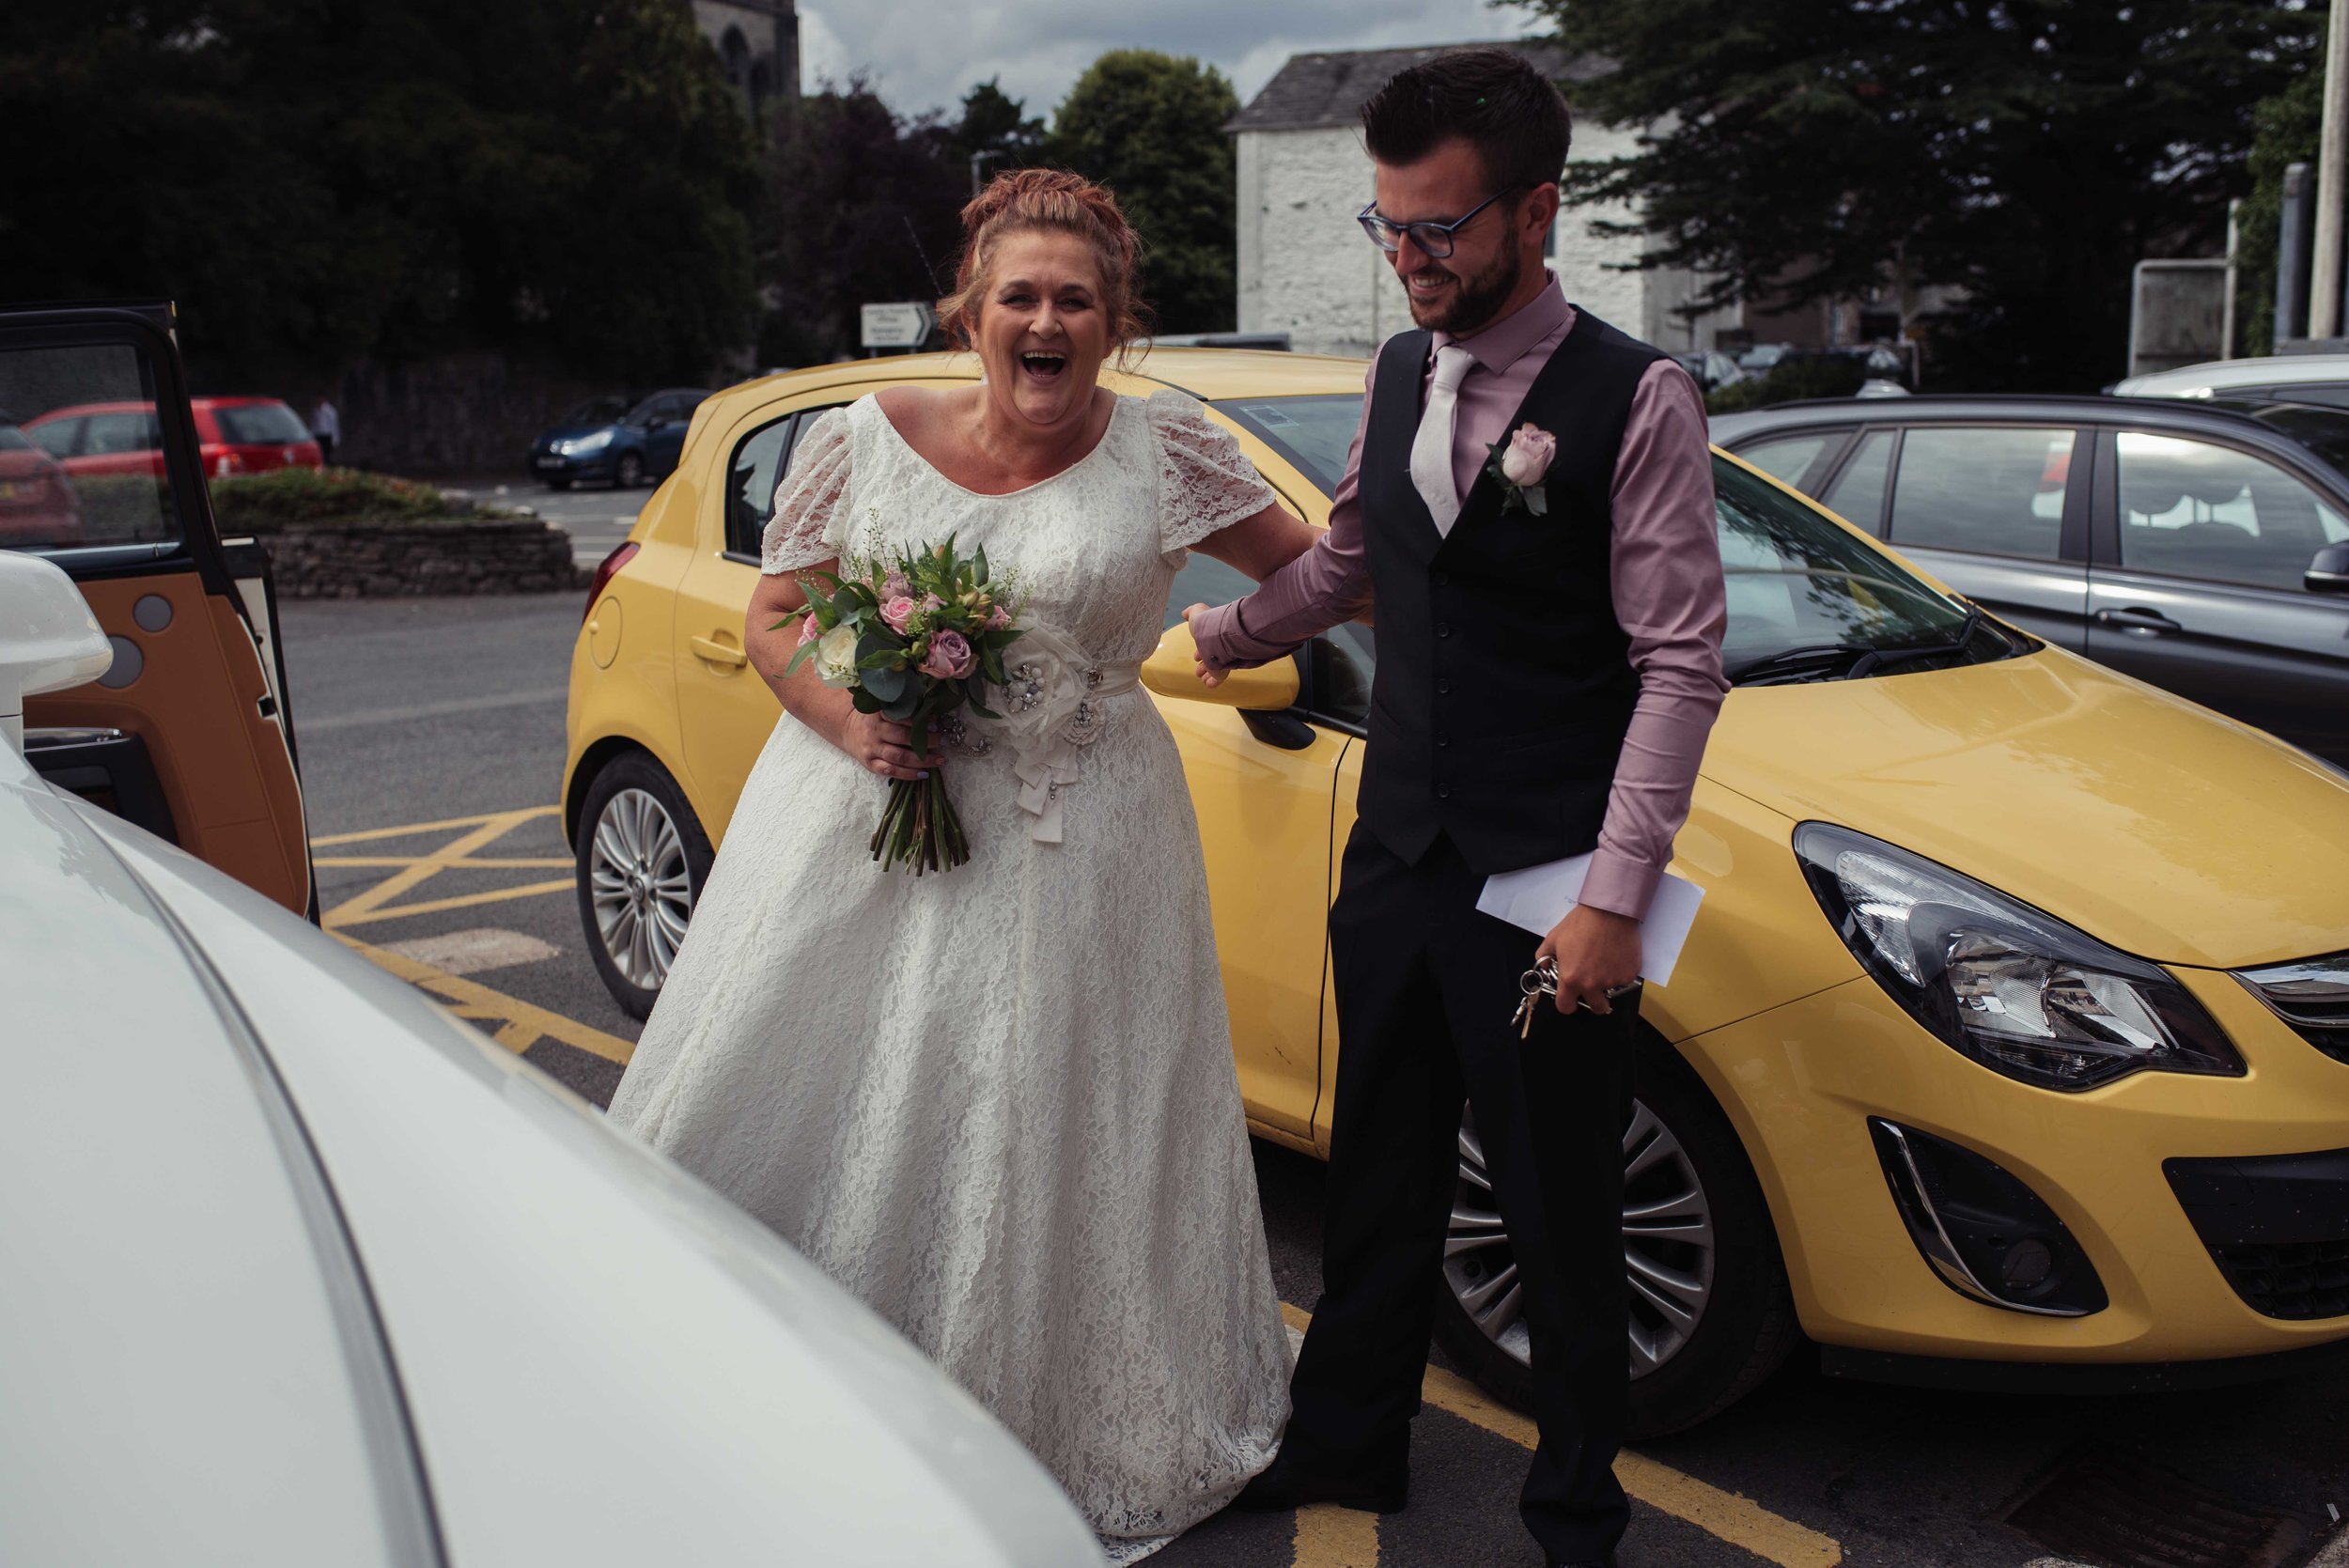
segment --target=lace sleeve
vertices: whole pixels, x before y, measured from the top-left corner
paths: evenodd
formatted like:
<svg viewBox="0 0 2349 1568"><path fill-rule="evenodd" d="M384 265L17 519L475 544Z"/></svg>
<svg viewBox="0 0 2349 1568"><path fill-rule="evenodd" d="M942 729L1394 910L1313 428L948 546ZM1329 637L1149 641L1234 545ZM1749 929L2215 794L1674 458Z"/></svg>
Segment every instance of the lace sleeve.
<svg viewBox="0 0 2349 1568"><path fill-rule="evenodd" d="M775 491L773 512L763 533L761 570L769 575L795 571L839 555L845 544L844 516L850 472L850 433L846 409L832 409L820 413L796 441L788 470Z"/></svg>
<svg viewBox="0 0 2349 1568"><path fill-rule="evenodd" d="M1171 565L1180 566L1189 546L1274 504L1276 498L1242 453L1233 433L1209 420L1200 401L1168 388L1151 395L1146 409L1159 454L1161 511L1161 545Z"/></svg>

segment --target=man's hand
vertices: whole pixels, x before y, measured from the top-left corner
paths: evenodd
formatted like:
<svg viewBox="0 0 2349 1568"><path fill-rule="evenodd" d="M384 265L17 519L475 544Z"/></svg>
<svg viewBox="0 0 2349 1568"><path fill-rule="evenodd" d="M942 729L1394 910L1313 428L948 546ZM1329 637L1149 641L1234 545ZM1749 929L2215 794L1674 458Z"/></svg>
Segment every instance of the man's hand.
<svg viewBox="0 0 2349 1568"><path fill-rule="evenodd" d="M1548 936L1537 950L1536 963L1545 958L1554 960L1557 971L1556 1008L1562 1013L1571 1013L1581 1003L1602 1017L1611 1011L1607 990L1629 986L1639 979L1641 948L1639 922L1621 914L1578 904Z"/></svg>
<svg viewBox="0 0 2349 1568"><path fill-rule="evenodd" d="M1198 678L1205 687L1213 688L1221 685L1225 677L1226 672L1221 668L1210 664L1202 657L1195 660L1195 668ZM1193 603L1182 612L1184 623L1188 626L1194 614L1206 610L1210 607L1204 603Z"/></svg>

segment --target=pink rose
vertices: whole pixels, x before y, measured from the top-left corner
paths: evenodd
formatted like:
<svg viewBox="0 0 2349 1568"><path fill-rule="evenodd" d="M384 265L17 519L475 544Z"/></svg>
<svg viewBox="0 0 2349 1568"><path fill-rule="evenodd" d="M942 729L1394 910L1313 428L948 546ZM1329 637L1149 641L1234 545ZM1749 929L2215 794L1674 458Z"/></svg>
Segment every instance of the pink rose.
<svg viewBox="0 0 2349 1568"><path fill-rule="evenodd" d="M901 595L887 598L879 606L879 613L884 622L894 631L902 635L918 607L910 598Z"/></svg>
<svg viewBox="0 0 2349 1568"><path fill-rule="evenodd" d="M882 589L882 598L910 598L910 583L901 572L893 570L886 575Z"/></svg>
<svg viewBox="0 0 2349 1568"><path fill-rule="evenodd" d="M1512 483L1522 487L1539 485L1555 457L1556 443L1554 436L1529 423L1522 426L1513 434L1501 464L1503 477Z"/></svg>
<svg viewBox="0 0 2349 1568"><path fill-rule="evenodd" d="M816 614L811 611L801 617L801 629L796 645L802 646L817 641L821 634Z"/></svg>
<svg viewBox="0 0 2349 1568"><path fill-rule="evenodd" d="M969 642L961 633L950 629L939 631L932 637L929 649L920 667L923 673L941 679L957 679L969 675L975 664L975 657Z"/></svg>

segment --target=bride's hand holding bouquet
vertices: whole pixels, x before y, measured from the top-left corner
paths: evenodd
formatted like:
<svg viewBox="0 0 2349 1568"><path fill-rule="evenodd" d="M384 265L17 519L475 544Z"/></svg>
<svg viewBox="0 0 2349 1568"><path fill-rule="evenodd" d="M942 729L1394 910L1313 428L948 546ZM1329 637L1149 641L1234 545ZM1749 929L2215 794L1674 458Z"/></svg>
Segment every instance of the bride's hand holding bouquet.
<svg viewBox="0 0 2349 1568"><path fill-rule="evenodd" d="M960 557L951 536L938 546L898 554L894 561L844 562L842 573L812 572L800 578L809 602L772 624L772 630L800 624L799 642L785 675L812 660L822 684L849 691L855 710L909 725L914 755L928 754L930 728L939 718L962 706L996 718L979 695L983 684L1004 684L1003 650L1024 633L1000 584L991 584L984 549ZM886 866L910 865L917 875L967 862L969 844L946 791L942 769L933 765L923 779L893 779L886 808L871 841L872 856Z"/></svg>

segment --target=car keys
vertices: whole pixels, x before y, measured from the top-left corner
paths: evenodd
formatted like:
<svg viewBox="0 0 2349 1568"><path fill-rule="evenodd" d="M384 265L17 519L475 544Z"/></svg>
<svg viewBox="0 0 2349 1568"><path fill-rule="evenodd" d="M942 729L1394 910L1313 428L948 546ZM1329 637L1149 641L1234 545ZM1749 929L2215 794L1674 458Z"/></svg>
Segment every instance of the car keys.
<svg viewBox="0 0 2349 1568"><path fill-rule="evenodd" d="M1545 957L1533 968L1527 970L1520 977L1522 1000L1512 1021L1519 1026L1520 1039L1530 1038L1531 1026L1543 996L1555 998L1557 976L1554 960Z"/></svg>

